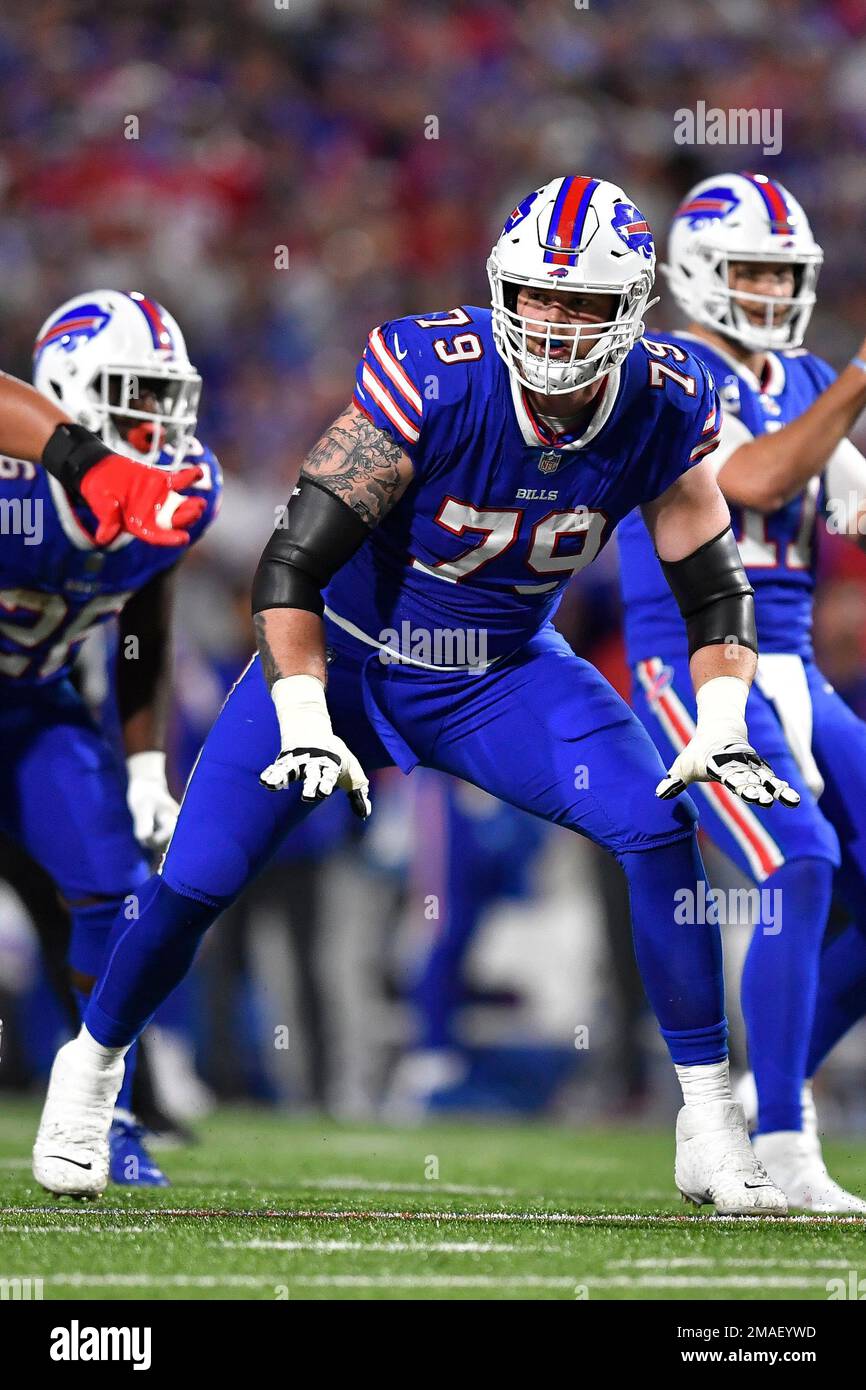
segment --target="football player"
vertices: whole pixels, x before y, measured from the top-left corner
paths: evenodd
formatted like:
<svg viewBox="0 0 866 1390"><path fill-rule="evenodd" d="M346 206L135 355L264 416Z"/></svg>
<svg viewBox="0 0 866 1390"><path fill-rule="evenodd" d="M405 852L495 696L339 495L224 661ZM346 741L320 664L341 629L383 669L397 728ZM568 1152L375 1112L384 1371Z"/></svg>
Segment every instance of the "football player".
<svg viewBox="0 0 866 1390"><path fill-rule="evenodd" d="M202 514L202 499L182 497L182 491L198 478L193 467L169 479L166 474L109 448L79 421L71 419L67 410L17 379L0 372L0 455L27 462L32 469L44 468L80 503L86 503L96 523L94 535L97 546L107 546L123 532L157 546L175 547L189 543L188 527ZM65 343L74 343L81 328L73 321L64 325Z"/></svg>
<svg viewBox="0 0 866 1390"><path fill-rule="evenodd" d="M689 322L687 331L665 337L668 360L680 367L696 356L714 376L723 410L720 441L711 464L731 510L740 556L755 592L760 659L748 706L750 733L777 770L802 796L799 815L789 817L773 806L760 818L719 783L701 785L701 826L767 894L760 901L781 907L781 919L762 917L755 927L743 973L742 1000L758 1097L757 1152L792 1206L826 1212L866 1212L866 1202L842 1190L828 1175L822 1156L807 1077L863 1010L866 943L853 926L827 952L827 973L813 1030L821 946L834 887L846 901L861 932L866 930L866 730L814 664L811 637L817 515L830 507L837 527L858 535L859 504L866 502L866 461L846 437L866 403L866 345L837 378L829 366L802 347L813 306L822 253L801 207L784 186L760 173L710 177L692 189L674 216L666 274L674 297ZM679 617L641 517L632 515L619 530L627 642L634 675L634 705L676 778L688 754L697 715Z"/></svg>
<svg viewBox="0 0 866 1390"><path fill-rule="evenodd" d="M781 1212L786 1204L750 1148L742 1108L730 1097L719 930L708 924L674 927L675 894L703 882L692 801L673 794L710 775L755 805L799 800L749 744L743 712L756 660L752 593L739 563L725 505L705 457L717 441L718 407L710 376L699 360L641 338L654 278L654 246L646 221L620 188L599 179L569 175L532 192L509 215L488 262L493 308L464 307L399 319L372 330L358 369L354 398L310 452L287 510L262 556L252 590L259 651L223 707L191 779L162 871L143 888L138 920L117 919L109 947L110 963L91 997L81 1034L58 1053L34 1150L34 1175L50 1191L96 1194L106 1185L108 1127L127 1046L189 967L206 928L269 858L292 826L339 786L360 816L369 814L368 770L424 764L455 775L512 804L592 838L618 857L630 882L637 959L684 1092L677 1130L676 1183L686 1198L724 1212ZM548 621L570 577L598 554L620 520L641 504L688 624L701 721L675 779L666 779L657 751L639 721L593 667L576 656Z"/></svg>
<svg viewBox="0 0 866 1390"><path fill-rule="evenodd" d="M0 827L50 874L71 916L69 959L73 987L82 1006L99 971L110 926L118 910L150 875L150 857L166 847L178 810L166 784L162 727L170 678L170 610L177 549L114 531L112 540L85 498L67 490L57 478L21 458L0 458L0 508L19 521L0 547ZM205 531L219 504L222 478L215 457L193 437L201 380L189 360L180 326L159 304L138 293L97 291L74 298L49 316L34 345L34 380L40 399L60 405L106 456L125 454L160 480L160 496L179 493L175 521L183 517L193 543ZM76 652L89 633L116 616L119 620L116 696L126 754L125 769L107 736L95 725L69 678ZM133 1067L128 1064L111 1135L112 1178L129 1184L165 1182L143 1148L128 1109Z"/></svg>

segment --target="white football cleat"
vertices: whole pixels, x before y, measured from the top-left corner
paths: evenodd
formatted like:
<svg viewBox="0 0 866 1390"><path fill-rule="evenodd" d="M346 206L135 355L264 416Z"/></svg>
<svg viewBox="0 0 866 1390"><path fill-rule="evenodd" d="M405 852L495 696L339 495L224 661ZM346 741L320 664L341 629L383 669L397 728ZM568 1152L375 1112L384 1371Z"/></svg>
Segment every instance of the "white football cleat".
<svg viewBox="0 0 866 1390"><path fill-rule="evenodd" d="M684 1198L698 1206L709 1203L714 1205L719 1215L784 1215L788 1209L785 1196L772 1182L750 1143L742 1107L732 1100L707 1102L682 1107L677 1118L676 1139L675 1183Z"/></svg>
<svg viewBox="0 0 866 1390"><path fill-rule="evenodd" d="M125 1063L122 1053L107 1066L98 1068L77 1037L64 1045L58 1052L52 1068L47 1095L33 1151L33 1175L42 1186L52 1193L84 1197L100 1196L109 1182L109 1134L116 1098L124 1077Z"/></svg>
<svg viewBox="0 0 866 1390"><path fill-rule="evenodd" d="M434 1095L457 1086L465 1079L469 1068L465 1057L454 1048L411 1050L400 1059L392 1076L381 1111L382 1117L388 1124L416 1123L427 1115Z"/></svg>
<svg viewBox="0 0 866 1390"><path fill-rule="evenodd" d="M755 1150L773 1180L783 1191L790 1207L825 1214L866 1214L866 1201L842 1188L829 1174L822 1156L820 1142L816 1135L795 1131L775 1131L755 1136L752 1141Z"/></svg>

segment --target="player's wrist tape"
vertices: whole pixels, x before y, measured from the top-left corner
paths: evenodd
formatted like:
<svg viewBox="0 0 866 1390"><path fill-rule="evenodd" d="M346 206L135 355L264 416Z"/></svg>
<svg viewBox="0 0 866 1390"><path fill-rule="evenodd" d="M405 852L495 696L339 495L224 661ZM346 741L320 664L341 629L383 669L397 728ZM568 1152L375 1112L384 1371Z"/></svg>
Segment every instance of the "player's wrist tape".
<svg viewBox="0 0 866 1390"><path fill-rule="evenodd" d="M726 644L744 646L758 653L754 603L754 591L748 581L730 526L681 560L673 562L660 561L663 572L686 622L690 656L704 646Z"/></svg>
<svg viewBox="0 0 866 1390"><path fill-rule="evenodd" d="M282 524L275 529L261 557L252 586L252 611L254 615L267 609L285 607L314 612L321 617L324 610L321 592L333 576L355 554L372 529L348 504L310 479L302 478L286 510Z"/></svg>
<svg viewBox="0 0 866 1390"><path fill-rule="evenodd" d="M729 676L713 677L702 685L696 694L697 712L697 733L718 737L720 742L747 741L747 730L745 712L750 686L739 677Z"/></svg>
<svg viewBox="0 0 866 1390"><path fill-rule="evenodd" d="M302 674L278 679L271 688L271 696L276 710L280 731L280 746L283 751L332 736L332 728L323 685L318 678Z"/></svg>
<svg viewBox="0 0 866 1390"><path fill-rule="evenodd" d="M134 778L141 778L150 781L166 782L166 755L164 751L158 750L145 750L128 756L126 760L127 774L130 781Z"/></svg>
<svg viewBox="0 0 866 1390"><path fill-rule="evenodd" d="M866 360L858 356L856 356L851 359L850 365L854 366L866 374Z"/></svg>
<svg viewBox="0 0 866 1390"><path fill-rule="evenodd" d="M96 435L82 426L72 423L61 423L55 429L44 448L41 460L43 467L58 480L69 491L79 492L81 482L88 471L104 459L110 456L111 452Z"/></svg>

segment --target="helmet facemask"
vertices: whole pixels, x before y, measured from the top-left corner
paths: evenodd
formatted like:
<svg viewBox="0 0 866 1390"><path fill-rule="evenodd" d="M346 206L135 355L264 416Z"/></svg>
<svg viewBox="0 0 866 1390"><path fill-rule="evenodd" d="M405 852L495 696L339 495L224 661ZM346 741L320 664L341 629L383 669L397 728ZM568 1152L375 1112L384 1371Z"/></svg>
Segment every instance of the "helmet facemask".
<svg viewBox="0 0 866 1390"><path fill-rule="evenodd" d="M155 464L164 450L168 450L178 462L183 458L195 433L202 378L190 368L162 368L149 364L145 367L104 367L96 373L86 393L93 402L97 423L93 426L108 447L144 463ZM159 409L142 410L140 403L145 394L155 396Z"/></svg>
<svg viewBox="0 0 866 1390"><path fill-rule="evenodd" d="M704 326L752 351L784 350L800 347L803 343L816 300L816 285L823 257L819 250L794 256L762 252L744 252L701 247L697 253L703 263L700 277L706 287L699 307L691 309L691 315ZM791 296L768 295L732 288L729 282L731 265L743 262L791 267L794 275L794 292ZM689 294L687 264L685 259L676 269L666 266L662 269L678 302L689 312L688 301L678 289ZM744 304L764 307L763 322L756 322L745 313ZM786 310L783 320L779 322L779 310Z"/></svg>
<svg viewBox="0 0 866 1390"><path fill-rule="evenodd" d="M525 287L552 289L550 282L504 276L492 256L487 266L492 298L492 331L497 348L513 375L524 387L544 395L567 394L593 383L614 369L644 332L643 315L651 305L647 302L653 285L649 270L624 286L584 285L563 287L563 291L615 299L616 310L613 318L597 322L559 323L528 318L517 312L518 292ZM569 349L567 355L552 355L552 351L564 346Z"/></svg>

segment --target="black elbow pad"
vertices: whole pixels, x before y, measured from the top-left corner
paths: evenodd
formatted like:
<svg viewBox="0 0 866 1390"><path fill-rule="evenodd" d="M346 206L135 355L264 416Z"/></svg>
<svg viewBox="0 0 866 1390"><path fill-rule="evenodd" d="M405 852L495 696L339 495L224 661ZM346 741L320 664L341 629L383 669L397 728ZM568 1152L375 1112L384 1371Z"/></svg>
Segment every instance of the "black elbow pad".
<svg viewBox="0 0 866 1390"><path fill-rule="evenodd" d="M748 582L730 525L725 530L679 562L660 561L664 574L686 622L690 656L701 647L734 641L758 653L755 619L754 591Z"/></svg>
<svg viewBox="0 0 866 1390"><path fill-rule="evenodd" d="M252 614L271 608L291 607L322 614L325 609L320 592L337 571L353 556L370 532L370 528L348 504L312 480L302 478L285 511L281 522L274 531L261 557L252 586Z"/></svg>

